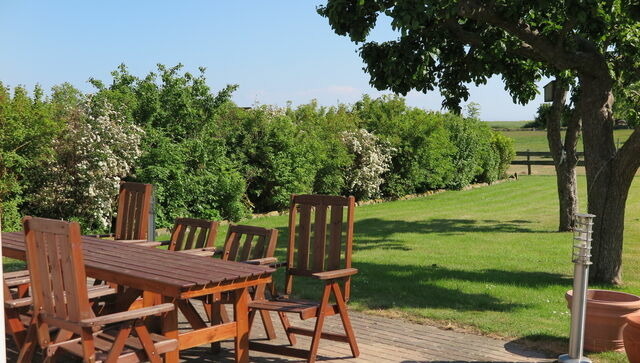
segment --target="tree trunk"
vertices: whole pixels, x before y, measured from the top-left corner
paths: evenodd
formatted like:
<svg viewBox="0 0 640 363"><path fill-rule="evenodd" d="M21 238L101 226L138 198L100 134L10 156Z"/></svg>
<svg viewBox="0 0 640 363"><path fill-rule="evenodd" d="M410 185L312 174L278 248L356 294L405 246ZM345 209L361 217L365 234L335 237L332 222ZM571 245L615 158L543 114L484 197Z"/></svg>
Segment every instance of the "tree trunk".
<svg viewBox="0 0 640 363"><path fill-rule="evenodd" d="M615 161L617 154L613 137L613 123L611 109L613 98L611 90L612 84L611 79L581 77L580 82L581 86L579 102L579 107L582 119L585 151L585 159L588 194L588 211L596 216L594 220L592 259L593 265L590 269L590 277L592 282L618 284L622 282L621 275L623 237L625 206L629 187L633 177L622 178L621 171Z"/></svg>
<svg viewBox="0 0 640 363"><path fill-rule="evenodd" d="M566 100L566 87L560 82L556 80L554 88L552 108L547 121L547 136L549 147L554 163L556 174L557 187L559 203L559 231L568 231L572 230L574 216L578 209L577 184L575 168L577 164L576 146L580 129L580 121L577 115L572 116L569 120L564 143L563 144L560 131L563 110Z"/></svg>

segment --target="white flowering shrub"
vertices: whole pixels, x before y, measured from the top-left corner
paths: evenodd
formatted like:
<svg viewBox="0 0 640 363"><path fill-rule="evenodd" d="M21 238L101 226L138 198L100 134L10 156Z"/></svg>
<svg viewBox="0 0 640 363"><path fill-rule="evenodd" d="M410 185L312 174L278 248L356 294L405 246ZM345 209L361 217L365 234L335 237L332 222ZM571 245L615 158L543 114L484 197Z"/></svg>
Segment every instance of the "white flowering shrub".
<svg viewBox="0 0 640 363"><path fill-rule="evenodd" d="M391 158L394 149L387 144L383 142L375 135L364 129L360 129L355 131L348 131L342 132L341 136L342 140L350 151L355 157L354 163L352 169L346 172L347 185L350 189L349 192L362 199L374 198L380 196L380 186L384 182L383 175L386 171L390 170Z"/></svg>
<svg viewBox="0 0 640 363"><path fill-rule="evenodd" d="M61 137L54 141L55 159L44 165L38 187L30 202L41 216L79 220L85 229L94 230L102 230L110 228L113 209L114 197L118 192L120 180L128 174L141 153L140 144L144 132L141 128L128 121L109 104L103 101L96 101L87 96L84 103L77 108L65 110L67 126Z"/></svg>

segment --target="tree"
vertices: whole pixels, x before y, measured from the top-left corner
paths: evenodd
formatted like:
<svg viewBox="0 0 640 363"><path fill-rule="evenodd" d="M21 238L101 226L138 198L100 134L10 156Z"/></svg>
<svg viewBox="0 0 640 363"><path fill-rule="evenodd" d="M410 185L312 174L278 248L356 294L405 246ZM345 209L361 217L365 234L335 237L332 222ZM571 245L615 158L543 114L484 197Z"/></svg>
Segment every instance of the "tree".
<svg viewBox="0 0 640 363"><path fill-rule="evenodd" d="M576 112L565 112L569 108L565 105L567 90L566 86L561 80L556 80L553 87L552 104L546 113L546 120L544 120L547 130L548 145L553 159L556 173L557 188L559 200L559 231L570 231L573 227L573 219L578 210L576 167L578 161L577 152L577 146L581 125L580 120ZM566 120L567 129L563 143L560 129L563 120Z"/></svg>
<svg viewBox="0 0 640 363"><path fill-rule="evenodd" d="M413 89L424 92L438 88L444 97L443 106L459 111L461 101L469 97L468 83L483 84L493 75L500 75L514 101L523 104L533 99L537 91L535 82L543 76L553 76L577 81L576 110L582 122L588 194L588 210L597 216L594 227L592 279L596 282L620 283L625 206L629 188L640 163L640 131L636 130L618 151L615 146L613 135L613 89L637 83L640 78L640 54L637 50L640 42L640 31L636 23L640 17L640 4L637 0L605 1L523 1L441 0L419 1L361 0L330 0L317 11L328 19L330 25L337 34L350 36L352 41L363 42L381 14L391 17L391 26L400 33L398 39L381 43L368 41L360 49L371 84L379 89L388 89L404 94Z"/></svg>

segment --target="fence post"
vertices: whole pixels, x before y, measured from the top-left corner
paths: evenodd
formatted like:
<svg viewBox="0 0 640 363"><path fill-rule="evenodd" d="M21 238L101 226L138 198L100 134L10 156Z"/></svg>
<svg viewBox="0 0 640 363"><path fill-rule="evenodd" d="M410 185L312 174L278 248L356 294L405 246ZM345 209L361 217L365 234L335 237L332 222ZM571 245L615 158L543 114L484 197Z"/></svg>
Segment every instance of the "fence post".
<svg viewBox="0 0 640 363"><path fill-rule="evenodd" d="M532 171L531 170L531 166L530 153L529 155L530 151L531 150L527 149L527 165L528 175L531 175Z"/></svg>

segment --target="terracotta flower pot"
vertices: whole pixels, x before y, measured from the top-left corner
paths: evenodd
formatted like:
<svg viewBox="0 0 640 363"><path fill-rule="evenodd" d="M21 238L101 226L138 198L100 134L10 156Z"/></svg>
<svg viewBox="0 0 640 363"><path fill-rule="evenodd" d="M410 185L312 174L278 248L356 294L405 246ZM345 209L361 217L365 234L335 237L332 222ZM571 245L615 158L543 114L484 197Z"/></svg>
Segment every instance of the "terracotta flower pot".
<svg viewBox="0 0 640 363"><path fill-rule="evenodd" d="M635 314L627 316L626 320L627 324L624 329L623 334L625 349L628 358L631 363L640 363L640 314Z"/></svg>
<svg viewBox="0 0 640 363"><path fill-rule="evenodd" d="M640 310L640 297L635 295L622 292L603 290L589 289L587 292L587 300L585 330L584 348L589 351L595 352L614 351L622 351L624 347L622 332L626 324L626 317L631 314ZM569 290L565 296L568 302L569 309L571 309L571 303L573 290Z"/></svg>

